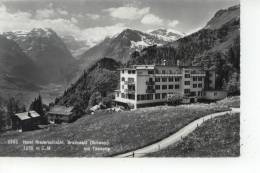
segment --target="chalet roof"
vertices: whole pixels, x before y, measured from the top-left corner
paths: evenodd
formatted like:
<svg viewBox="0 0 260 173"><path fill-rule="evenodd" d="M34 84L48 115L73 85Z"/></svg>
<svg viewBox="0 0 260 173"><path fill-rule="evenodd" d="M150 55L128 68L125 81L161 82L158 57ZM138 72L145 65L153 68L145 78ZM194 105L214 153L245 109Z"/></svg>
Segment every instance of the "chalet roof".
<svg viewBox="0 0 260 173"><path fill-rule="evenodd" d="M29 111L31 117L36 118L36 117L40 117L40 115L35 111Z"/></svg>
<svg viewBox="0 0 260 173"><path fill-rule="evenodd" d="M47 113L51 114L66 115L71 115L73 112L72 111L74 107L72 106L66 107L68 106L55 105L55 106L51 108L51 110Z"/></svg>
<svg viewBox="0 0 260 173"><path fill-rule="evenodd" d="M25 112L14 114L21 120L26 120L32 118L40 117L40 115L35 111L28 111L30 112Z"/></svg>
<svg viewBox="0 0 260 173"><path fill-rule="evenodd" d="M28 116L28 112L22 112L24 113L19 113L15 114L20 120L24 120L29 119L32 117Z"/></svg>

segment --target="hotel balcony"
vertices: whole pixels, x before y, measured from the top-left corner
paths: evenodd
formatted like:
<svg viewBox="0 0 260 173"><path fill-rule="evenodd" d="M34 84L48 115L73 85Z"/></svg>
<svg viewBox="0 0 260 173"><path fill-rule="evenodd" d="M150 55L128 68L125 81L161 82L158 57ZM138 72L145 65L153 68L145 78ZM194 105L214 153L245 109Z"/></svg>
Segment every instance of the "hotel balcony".
<svg viewBox="0 0 260 173"><path fill-rule="evenodd" d="M173 74L167 73L169 74L155 74L156 77L182 77L182 73L171 73Z"/></svg>
<svg viewBox="0 0 260 173"><path fill-rule="evenodd" d="M135 90L131 89L124 89L124 93L134 94L135 92Z"/></svg>

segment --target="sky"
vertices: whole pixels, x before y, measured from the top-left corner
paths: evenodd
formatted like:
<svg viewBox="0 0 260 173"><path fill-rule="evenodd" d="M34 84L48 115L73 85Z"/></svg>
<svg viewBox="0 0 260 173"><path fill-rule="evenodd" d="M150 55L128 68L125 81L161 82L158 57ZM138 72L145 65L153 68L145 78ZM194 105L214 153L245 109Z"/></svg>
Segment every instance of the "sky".
<svg viewBox="0 0 260 173"><path fill-rule="evenodd" d="M129 28L144 31L148 31L160 28L169 28L184 33L191 33L205 26L207 22L218 10L239 4L239 0L0 0L0 33L10 31L16 31L23 30L28 31L34 28L51 28L60 35L71 35L80 40L85 40L89 45L93 45L99 42L108 36L112 36L127 28Z"/></svg>

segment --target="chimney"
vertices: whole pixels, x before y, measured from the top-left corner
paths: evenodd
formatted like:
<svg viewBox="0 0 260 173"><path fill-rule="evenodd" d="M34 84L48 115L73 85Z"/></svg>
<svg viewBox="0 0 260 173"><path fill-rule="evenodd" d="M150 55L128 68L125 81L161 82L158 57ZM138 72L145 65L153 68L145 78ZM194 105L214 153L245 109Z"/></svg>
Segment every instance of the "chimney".
<svg viewBox="0 0 260 173"><path fill-rule="evenodd" d="M179 68L180 64L180 60L177 60L177 65Z"/></svg>
<svg viewBox="0 0 260 173"><path fill-rule="evenodd" d="M28 111L28 116L32 118L30 111Z"/></svg>
<svg viewBox="0 0 260 173"><path fill-rule="evenodd" d="M164 59L162 63L163 66L166 66L166 60Z"/></svg>

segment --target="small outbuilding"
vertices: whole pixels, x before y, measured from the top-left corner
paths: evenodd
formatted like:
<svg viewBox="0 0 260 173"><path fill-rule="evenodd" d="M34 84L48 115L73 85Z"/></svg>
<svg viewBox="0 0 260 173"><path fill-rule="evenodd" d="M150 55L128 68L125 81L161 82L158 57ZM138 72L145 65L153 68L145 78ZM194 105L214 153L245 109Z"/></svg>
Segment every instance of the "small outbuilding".
<svg viewBox="0 0 260 173"><path fill-rule="evenodd" d="M227 92L222 90L208 90L203 92L203 97L201 97L205 100L214 101L221 100L227 97Z"/></svg>
<svg viewBox="0 0 260 173"><path fill-rule="evenodd" d="M29 111L27 112L17 113L13 116L12 121L13 129L21 130L23 131L30 130L38 128L37 127L41 122L41 116L35 111Z"/></svg>
<svg viewBox="0 0 260 173"><path fill-rule="evenodd" d="M51 108L47 115L48 117L48 121L51 123L56 123L58 124L64 122L68 123L74 120L75 120L76 116L76 115L73 111L74 107L70 106L66 106L56 105L55 106Z"/></svg>

